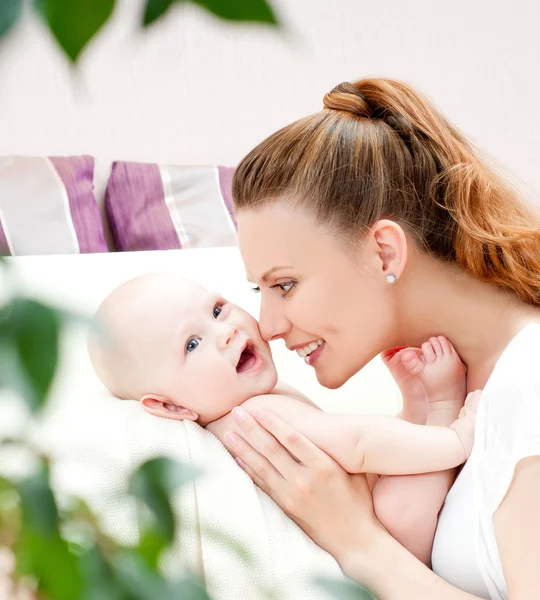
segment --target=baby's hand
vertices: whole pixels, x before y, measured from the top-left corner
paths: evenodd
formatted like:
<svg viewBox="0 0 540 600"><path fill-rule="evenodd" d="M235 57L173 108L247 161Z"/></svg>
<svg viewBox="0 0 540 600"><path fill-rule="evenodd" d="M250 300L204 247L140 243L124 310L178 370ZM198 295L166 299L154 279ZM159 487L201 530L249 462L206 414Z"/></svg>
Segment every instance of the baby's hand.
<svg viewBox="0 0 540 600"><path fill-rule="evenodd" d="M467 458L469 457L474 444L475 424L478 404L481 397L482 392L481 390L477 390L468 394L464 405L460 412L458 419L450 426L457 434L465 449Z"/></svg>

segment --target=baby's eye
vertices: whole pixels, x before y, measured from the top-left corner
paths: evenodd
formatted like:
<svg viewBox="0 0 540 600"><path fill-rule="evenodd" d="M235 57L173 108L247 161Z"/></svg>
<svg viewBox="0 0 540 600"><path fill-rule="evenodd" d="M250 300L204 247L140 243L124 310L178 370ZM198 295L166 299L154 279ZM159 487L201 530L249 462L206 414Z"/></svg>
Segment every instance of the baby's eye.
<svg viewBox="0 0 540 600"><path fill-rule="evenodd" d="M223 309L223 307L219 305L216 305L213 311L213 315L216 320L221 313Z"/></svg>
<svg viewBox="0 0 540 600"><path fill-rule="evenodd" d="M186 352L190 353L194 351L199 345L202 339L198 338L193 338L188 341L188 342L186 346Z"/></svg>

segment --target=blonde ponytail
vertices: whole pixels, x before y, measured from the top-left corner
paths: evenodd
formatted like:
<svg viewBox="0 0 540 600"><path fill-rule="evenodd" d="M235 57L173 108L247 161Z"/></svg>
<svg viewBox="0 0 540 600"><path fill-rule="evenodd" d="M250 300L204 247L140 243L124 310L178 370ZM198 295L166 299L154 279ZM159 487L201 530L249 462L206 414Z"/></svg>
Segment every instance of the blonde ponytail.
<svg viewBox="0 0 540 600"><path fill-rule="evenodd" d="M463 269L481 280L493 283L513 292L523 301L540 307L540 216L516 198L513 191L483 165L474 163L460 164L450 169L446 175L448 181L447 188L446 208L457 223L455 243L457 262Z"/></svg>

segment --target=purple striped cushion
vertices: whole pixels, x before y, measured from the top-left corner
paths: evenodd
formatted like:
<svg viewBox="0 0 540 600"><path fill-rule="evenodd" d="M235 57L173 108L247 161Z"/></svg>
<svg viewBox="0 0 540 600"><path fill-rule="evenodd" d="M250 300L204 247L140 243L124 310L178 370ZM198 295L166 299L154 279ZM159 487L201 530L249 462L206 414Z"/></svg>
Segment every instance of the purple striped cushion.
<svg viewBox="0 0 540 600"><path fill-rule="evenodd" d="M0 252L10 255L68 254L78 253L107 252L107 248L99 208L93 194L93 180L94 160L91 156L47 157L0 156Z"/></svg>
<svg viewBox="0 0 540 600"><path fill-rule="evenodd" d="M142 250L159 250L237 245L236 226L231 195L231 186L234 169L214 166L165 166L152 163L119 162L114 162L105 197L105 208L117 250L123 251Z"/></svg>

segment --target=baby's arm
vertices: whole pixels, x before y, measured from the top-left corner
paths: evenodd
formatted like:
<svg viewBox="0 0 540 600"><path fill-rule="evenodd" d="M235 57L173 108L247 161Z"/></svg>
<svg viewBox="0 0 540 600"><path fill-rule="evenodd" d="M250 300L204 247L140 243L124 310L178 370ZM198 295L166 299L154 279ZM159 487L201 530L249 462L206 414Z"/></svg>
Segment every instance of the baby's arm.
<svg viewBox="0 0 540 600"><path fill-rule="evenodd" d="M466 460L471 446L470 427L458 421L453 428L414 425L396 418L379 415L341 415L327 414L294 398L275 395L256 396L243 404L247 407L253 406L272 411L299 431L338 462L349 472L408 474L444 470L460 464ZM215 427L208 427L221 439L227 430L234 430L241 435L241 430L230 425L233 420L226 417L227 423L222 421L217 432Z"/></svg>

